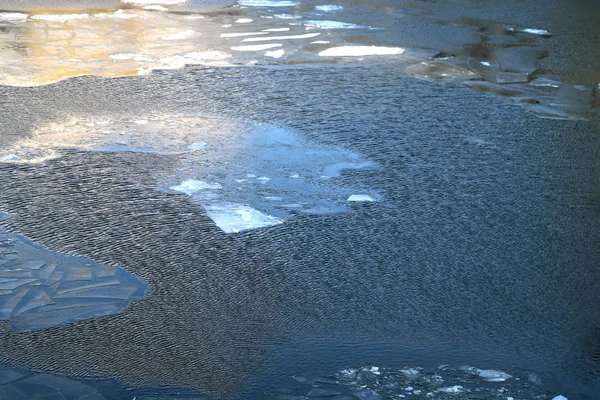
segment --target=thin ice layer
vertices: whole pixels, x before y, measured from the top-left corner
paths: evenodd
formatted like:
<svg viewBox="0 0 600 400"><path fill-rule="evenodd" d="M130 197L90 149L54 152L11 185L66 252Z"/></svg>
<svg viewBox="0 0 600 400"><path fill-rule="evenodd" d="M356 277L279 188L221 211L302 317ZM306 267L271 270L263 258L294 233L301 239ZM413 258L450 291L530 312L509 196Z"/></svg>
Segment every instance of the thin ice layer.
<svg viewBox="0 0 600 400"><path fill-rule="evenodd" d="M9 321L13 331L18 332L43 329L83 319L121 312L132 302L142 298L148 286L144 282L124 270L95 262L89 258L59 255L51 252L21 236L0 232L0 285L2 289L0 296L0 319Z"/></svg>
<svg viewBox="0 0 600 400"><path fill-rule="evenodd" d="M404 53L405 49L397 47L368 46L340 46L338 47L332 47L318 53L319 56L328 57L350 57L371 56L394 55L399 55Z"/></svg>
<svg viewBox="0 0 600 400"><path fill-rule="evenodd" d="M207 214L215 223L218 227L226 233L234 233L277 225L284 223L281 219L261 212L251 207L242 204L234 203L217 203L206 205L205 207Z"/></svg>

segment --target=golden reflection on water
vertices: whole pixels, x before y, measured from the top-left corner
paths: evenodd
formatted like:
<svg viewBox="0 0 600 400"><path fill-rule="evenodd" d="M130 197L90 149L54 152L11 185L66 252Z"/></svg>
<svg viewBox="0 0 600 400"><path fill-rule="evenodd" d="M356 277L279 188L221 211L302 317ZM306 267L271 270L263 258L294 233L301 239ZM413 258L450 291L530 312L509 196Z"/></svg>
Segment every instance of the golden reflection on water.
<svg viewBox="0 0 600 400"><path fill-rule="evenodd" d="M218 25L197 16L193 19L186 15L147 11L139 9L130 9L94 14L63 14L31 15L25 20L8 22L0 38L0 84L15 86L34 86L52 83L68 78L85 75L112 77L146 74L155 69L181 68L186 64L227 65L227 60L230 56L227 52L215 49L214 43L209 51L208 43L218 30Z"/></svg>

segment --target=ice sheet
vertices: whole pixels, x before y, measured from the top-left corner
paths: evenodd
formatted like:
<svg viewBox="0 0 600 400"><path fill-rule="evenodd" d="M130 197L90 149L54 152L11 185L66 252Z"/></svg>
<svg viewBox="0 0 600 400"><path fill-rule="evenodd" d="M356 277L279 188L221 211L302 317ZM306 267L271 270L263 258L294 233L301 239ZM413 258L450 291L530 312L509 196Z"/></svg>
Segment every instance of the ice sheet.
<svg viewBox="0 0 600 400"><path fill-rule="evenodd" d="M13 287L0 293L0 319L9 321L13 331L20 332L41 329L86 318L119 312L125 309L130 302L141 299L148 286L142 281L121 269L97 263L86 257L64 256L53 253L31 242L22 236L0 232L0 239L15 257L7 260L4 252L0 256L0 283L1 287ZM25 274L21 279L14 277Z"/></svg>
<svg viewBox="0 0 600 400"><path fill-rule="evenodd" d="M222 189L222 186L218 183L207 183L199 180L189 179L176 186L172 186L170 189L188 194L189 195L196 193L203 190L215 190Z"/></svg>

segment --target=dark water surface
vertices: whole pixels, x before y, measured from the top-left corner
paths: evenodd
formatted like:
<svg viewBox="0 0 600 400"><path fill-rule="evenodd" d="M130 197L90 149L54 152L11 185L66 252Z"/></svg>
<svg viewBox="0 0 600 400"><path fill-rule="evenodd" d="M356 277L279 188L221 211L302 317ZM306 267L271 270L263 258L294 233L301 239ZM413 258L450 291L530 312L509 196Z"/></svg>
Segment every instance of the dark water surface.
<svg viewBox="0 0 600 400"><path fill-rule="evenodd" d="M278 226L229 235L218 229L199 205L185 195L158 191L165 176L178 169L179 155L65 150L62 157L39 164L0 164L0 210L9 214L2 227L21 234L57 253L74 253L119 266L145 280L150 287L144 299L129 306L124 313L26 333L13 333L6 322L0 322L0 353L3 360L17 368L81 377L113 378L130 389L100 381L94 384L108 398L164 398L192 388L217 398L267 398L275 389L297 384L290 375L316 376L371 364L385 367L463 365L504 370L519 368L549 377L541 390L575 399L594 399L600 391L600 311L597 298L600 287L600 163L600 128L589 122L541 120L507 100L449 83L435 83L402 77L393 66L319 68L193 68L138 77L111 79L84 77L36 88L0 87L3 141L26 137L36 124L77 116L141 118L151 114L215 115L281 126L314 143L344 147L377 164L378 168L342 172L337 181L344 186L368 188L382 197L379 202L350 204L350 212L318 216L301 214Z"/></svg>

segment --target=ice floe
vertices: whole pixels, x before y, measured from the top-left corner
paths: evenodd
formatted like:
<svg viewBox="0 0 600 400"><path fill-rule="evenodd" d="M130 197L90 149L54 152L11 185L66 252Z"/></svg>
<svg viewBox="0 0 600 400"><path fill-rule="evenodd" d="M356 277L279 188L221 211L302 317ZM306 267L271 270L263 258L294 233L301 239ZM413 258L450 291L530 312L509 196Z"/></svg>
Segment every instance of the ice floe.
<svg viewBox="0 0 600 400"><path fill-rule="evenodd" d="M527 29L523 29L522 32L528 33L536 35L549 35L550 33L546 30L541 29L525 28Z"/></svg>
<svg viewBox="0 0 600 400"><path fill-rule="evenodd" d="M249 23L253 22L253 19L247 18L240 18L235 21L235 23L246 24L244 23Z"/></svg>
<svg viewBox="0 0 600 400"><path fill-rule="evenodd" d="M397 47L368 46L340 46L338 47L332 47L318 53L319 56L328 57L351 57L370 56L393 55L399 55L404 53L405 49Z"/></svg>
<svg viewBox="0 0 600 400"><path fill-rule="evenodd" d="M208 204L204 206L208 215L215 223L218 227L226 233L234 233L282 224L282 220L278 218L261 212L251 207L241 204L224 202L222 203Z"/></svg>
<svg viewBox="0 0 600 400"><path fill-rule="evenodd" d="M508 379L512 378L512 376L506 373L500 371L485 369L487 370L478 370L478 373L479 377L483 378L488 381L493 382L502 382Z"/></svg>
<svg viewBox="0 0 600 400"><path fill-rule="evenodd" d="M315 6L315 10L326 12L337 11L343 9L343 7L338 5L317 5L319 6Z"/></svg>
<svg viewBox="0 0 600 400"><path fill-rule="evenodd" d="M141 299L147 287L145 283L122 269L107 265L97 263L89 258L59 255L51 252L31 242L22 236L0 232L0 319L9 321L12 329L17 332L42 329L82 319L117 313L125 309L130 302Z"/></svg>
<svg viewBox="0 0 600 400"><path fill-rule="evenodd" d="M271 28L263 30L263 32L285 32L290 30L290 28L285 27L283 28Z"/></svg>

